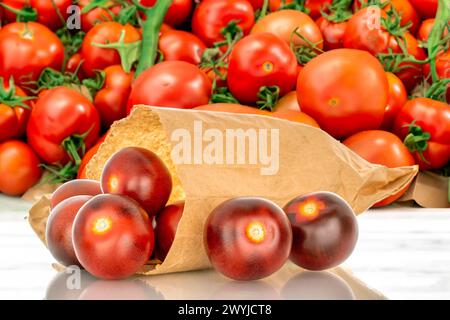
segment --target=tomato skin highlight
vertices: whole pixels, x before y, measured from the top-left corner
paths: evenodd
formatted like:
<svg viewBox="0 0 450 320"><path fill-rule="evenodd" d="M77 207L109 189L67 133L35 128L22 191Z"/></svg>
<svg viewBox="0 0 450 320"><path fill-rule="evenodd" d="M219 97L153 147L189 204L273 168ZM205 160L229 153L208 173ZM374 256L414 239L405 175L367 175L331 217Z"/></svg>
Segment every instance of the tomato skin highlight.
<svg viewBox="0 0 450 320"><path fill-rule="evenodd" d="M349 136L359 131L379 128L382 122L388 97L388 82L384 71L377 59L365 51L349 49L336 49L322 54L311 60L302 70L299 75L297 85L297 95L302 111L309 115L317 121L321 128L337 139Z"/></svg>
<svg viewBox="0 0 450 320"><path fill-rule="evenodd" d="M268 276L278 270L286 261L289 255L292 239L292 234L288 219L282 210L276 205L270 201L260 198L240 197L223 202L212 211L205 224L204 241L208 256L214 268L226 276L235 280L257 280Z"/></svg>
<svg viewBox="0 0 450 320"><path fill-rule="evenodd" d="M99 278L111 280L116 279L123 279L129 277L138 271L147 261L152 253L154 245L154 235L150 219L143 209L134 201L127 197L109 194L102 194L92 198L80 209L74 221L72 237L76 255L82 266L90 273Z"/></svg>
<svg viewBox="0 0 450 320"><path fill-rule="evenodd" d="M0 192L10 196L18 196L22 194L38 182L42 174L41 168L39 167L40 161L38 157L35 153L28 145L21 141L15 140L10 140L1 144L0 145Z"/></svg>
<svg viewBox="0 0 450 320"><path fill-rule="evenodd" d="M251 105L258 101L258 94L261 87L266 86L278 86L280 90L280 95L282 96L292 90L295 86L297 74L297 61L294 54L290 49L288 45L279 38L269 33L263 33L259 34L252 34L240 40L233 49L230 56L227 82L231 93L242 103Z"/></svg>
<svg viewBox="0 0 450 320"><path fill-rule="evenodd" d="M88 201L92 198L92 196L82 195L78 195L66 199L61 202L55 207L51 211L47 221L46 230L46 240L47 246L50 252L55 259L64 266L81 265L77 258L73 247L72 236L72 228L74 220L80 208Z"/></svg>
<svg viewBox="0 0 450 320"><path fill-rule="evenodd" d="M199 69L193 65L183 61L167 61L158 64L146 70L134 81L128 102L127 113L129 113L134 105L143 104L154 106L190 109L202 105L208 104L211 93L211 83L209 78ZM149 92L153 93L150 96Z"/></svg>
<svg viewBox="0 0 450 320"><path fill-rule="evenodd" d="M88 133L84 141L86 148L90 148L94 144L98 137L100 129L100 117L95 107L85 96L75 90L64 87L58 87L44 91L41 93L31 113L27 128L27 134L28 142L40 157L41 159L50 164L66 164L69 160L69 156L61 144L65 139L74 135L82 135Z"/></svg>
<svg viewBox="0 0 450 320"><path fill-rule="evenodd" d="M64 48L60 40L53 32L43 25L38 23L33 22L23 23L15 22L3 26L0 30L0 76L8 80L13 77L16 85L21 85L28 81L36 81L44 68L50 67L56 70L60 70L62 66L64 58Z"/></svg>
<svg viewBox="0 0 450 320"><path fill-rule="evenodd" d="M155 255L158 260L164 261L173 243L179 222L182 216L184 208L184 202L178 202L165 207L161 212L159 212L156 218L155 237Z"/></svg>
<svg viewBox="0 0 450 320"><path fill-rule="evenodd" d="M172 191L172 182L170 173L162 160L154 153L146 149L135 147L127 147L117 152L108 159L103 169L100 181L103 193L108 193L128 196L137 201L150 216L155 216L166 204Z"/></svg>
<svg viewBox="0 0 450 320"><path fill-rule="evenodd" d="M415 164L415 160L401 140L395 135L389 132L380 130L370 130L368 131L363 131L355 134L346 139L343 143L345 145L364 159L375 164L380 164L390 168L402 167L407 166L411 166ZM375 204L374 207L379 207L388 205L399 199L408 189L410 185L409 183L407 186L400 191Z"/></svg>
<svg viewBox="0 0 450 320"><path fill-rule="evenodd" d="M72 180L65 183L58 187L53 193L51 198L50 205L51 209L55 208L58 204L67 199L76 196L94 196L102 193L100 184L97 180L81 179Z"/></svg>
<svg viewBox="0 0 450 320"><path fill-rule="evenodd" d="M160 36L159 41L159 49L162 53L165 61L184 61L196 65L200 64L203 53L207 46L195 35L185 31L174 30L170 30L165 32Z"/></svg>
<svg viewBox="0 0 450 320"><path fill-rule="evenodd" d="M305 269L318 271L328 269L336 266L340 264L348 258L352 252L356 244L358 236L358 225L354 212L348 203L336 194L329 192L313 192L295 198L285 205L283 209L287 215L291 224L293 237L292 243L292 247L289 259L296 264Z"/></svg>
<svg viewBox="0 0 450 320"><path fill-rule="evenodd" d="M210 47L216 42L225 40L220 31L227 26L232 20L237 21L237 25L241 27L245 35L249 33L254 24L254 12L253 8L249 2L245 0L203 0L195 9L192 19L192 32L196 35L209 47Z"/></svg>

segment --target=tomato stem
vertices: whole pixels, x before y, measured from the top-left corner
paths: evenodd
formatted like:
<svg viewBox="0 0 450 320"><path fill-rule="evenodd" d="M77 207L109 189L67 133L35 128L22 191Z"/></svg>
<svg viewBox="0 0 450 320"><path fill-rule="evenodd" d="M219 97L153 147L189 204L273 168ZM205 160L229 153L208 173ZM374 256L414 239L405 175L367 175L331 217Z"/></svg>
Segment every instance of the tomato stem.
<svg viewBox="0 0 450 320"><path fill-rule="evenodd" d="M353 14L353 13L350 7L352 3L352 0L335 0L330 4L326 4L325 8L329 13L325 12L324 8L320 8L321 15L327 20L332 22L337 23L343 22L349 20Z"/></svg>
<svg viewBox="0 0 450 320"><path fill-rule="evenodd" d="M150 8L140 5L137 0L133 0L133 2L137 7L143 11L146 16L146 20L142 24L143 33L142 47L135 74L136 78L144 71L155 64L158 48L158 42L160 29L166 14L173 1L174 0L159 0Z"/></svg>
<svg viewBox="0 0 450 320"><path fill-rule="evenodd" d="M1 6L8 11L12 12L12 13L16 14L16 21L21 22L37 21L37 10L30 6L26 6L21 9L16 9L10 6L3 3L0 3L0 7Z"/></svg>
<svg viewBox="0 0 450 320"><path fill-rule="evenodd" d="M275 105L278 101L280 93L280 88L277 86L262 86L259 91L258 96L259 99L256 103L256 104L260 110L266 110L273 111Z"/></svg>
<svg viewBox="0 0 450 320"><path fill-rule="evenodd" d="M4 80L1 76L0 79L0 103L1 103L13 108L16 107L21 107L26 109L30 109L30 106L25 102L34 99L34 97L30 97L20 96L16 94L16 88L14 83L14 79L11 77L8 84L8 89L5 88L4 84Z"/></svg>
<svg viewBox="0 0 450 320"><path fill-rule="evenodd" d="M420 126L416 125L416 121L415 120L408 125L404 126L408 128L408 134L404 140L404 144L408 149L412 153L417 152L421 160L428 164L429 162L424 158L423 152L427 150L428 146L428 142L432 136L429 132L425 132Z"/></svg>

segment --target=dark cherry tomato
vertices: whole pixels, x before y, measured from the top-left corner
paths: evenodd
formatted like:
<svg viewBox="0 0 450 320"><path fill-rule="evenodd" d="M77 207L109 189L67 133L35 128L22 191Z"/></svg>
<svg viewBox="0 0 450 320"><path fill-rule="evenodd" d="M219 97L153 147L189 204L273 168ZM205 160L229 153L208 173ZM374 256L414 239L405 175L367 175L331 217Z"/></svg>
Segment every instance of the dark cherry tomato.
<svg viewBox="0 0 450 320"><path fill-rule="evenodd" d="M320 17L316 22L319 28L322 33L323 39L323 47L326 51L330 50L344 47L343 40L345 32L347 25L347 21L339 22L328 21L325 17Z"/></svg>
<svg viewBox="0 0 450 320"><path fill-rule="evenodd" d="M101 177L101 185L103 193L109 193L129 196L140 203L150 216L156 215L166 204L169 198L172 187L172 182L169 170L158 156L152 152L146 149L135 147L127 147L115 153L105 164Z"/></svg>
<svg viewBox="0 0 450 320"><path fill-rule="evenodd" d="M51 199L50 207L54 208L61 202L69 198L82 195L91 196L97 195L102 193L100 184L98 181L86 179L77 179L65 183L58 187L53 193Z"/></svg>
<svg viewBox="0 0 450 320"><path fill-rule="evenodd" d="M284 10L271 13L262 18L256 23L251 32L252 34L269 32L284 40L289 46L292 40L295 45L304 45L305 41L300 37L296 35L292 36L293 32L296 31L319 48L322 48L323 44L322 34L319 28L311 17L304 13L296 10Z"/></svg>
<svg viewBox="0 0 450 320"><path fill-rule="evenodd" d="M415 164L415 160L401 140L395 135L389 132L380 130L370 130L368 131L363 131L355 134L346 139L343 143L345 145L364 159L372 163L383 165L389 168L393 168L407 166L411 166ZM386 206L392 203L398 199L408 190L409 185L395 194L390 196L374 205L376 207Z"/></svg>
<svg viewBox="0 0 450 320"><path fill-rule="evenodd" d="M191 12L193 5L193 0L173 0L173 1L165 17L164 18L164 22L170 25L175 27L180 25L187 20ZM140 0L140 3L146 6L150 7L155 4L157 0Z"/></svg>
<svg viewBox="0 0 450 320"><path fill-rule="evenodd" d="M202 55L206 47L205 45L198 37L191 33L185 31L173 30L168 30L170 31L163 32L159 40L159 49L161 52L165 61L183 61L197 65L201 62Z"/></svg>
<svg viewBox="0 0 450 320"><path fill-rule="evenodd" d="M348 258L352 252L356 244L358 236L358 227L356 218L352 209L348 203L336 194L329 192L314 192L297 197L290 201L284 208L292 226L293 239L290 260L301 267L310 270L325 270L336 266L340 264Z"/></svg>
<svg viewBox="0 0 450 320"><path fill-rule="evenodd" d="M80 52L84 60L82 68L87 77L93 77L95 74L95 70L102 70L109 66L120 64L121 60L118 51L112 48L101 48L95 45L98 44L109 44L118 42L122 33L124 33L124 43L131 43L141 40L141 35L139 31L130 24L123 25L117 22L110 21L97 24L87 33L83 41Z"/></svg>
<svg viewBox="0 0 450 320"><path fill-rule="evenodd" d="M62 66L64 57L64 48L59 38L53 32L43 25L35 22L21 23L17 22L8 24L0 29L0 76L8 80L13 76L16 86L29 81L36 81L41 72L44 68L49 67L59 71Z"/></svg>
<svg viewBox="0 0 450 320"><path fill-rule="evenodd" d="M254 10L250 3L246 0L203 0L197 7L194 12L192 19L192 30L209 48L216 42L223 41L224 37L221 33L222 29L226 27L231 21L235 21L240 28L241 28L245 35L249 33L254 24Z"/></svg>
<svg viewBox="0 0 450 320"><path fill-rule="evenodd" d="M144 210L133 200L127 197L109 194L96 195L84 205L78 212L73 225L72 239L76 255L81 264L88 272L97 277L105 279L121 279L129 277L138 271L148 260L152 253L154 245L154 235L150 219Z"/></svg>
<svg viewBox="0 0 450 320"><path fill-rule="evenodd" d="M179 108L190 109L197 106L208 104L211 93L211 83L207 75L194 65L183 61L167 61L158 64L146 70L134 81L128 103L127 110L128 114L134 105L143 104L154 106Z"/></svg>
<svg viewBox="0 0 450 320"><path fill-rule="evenodd" d="M0 145L0 192L12 196L17 196L22 194L38 182L42 174L41 168L39 167L40 161L36 154L28 145L21 141L14 140L10 140L1 144Z"/></svg>
<svg viewBox="0 0 450 320"><path fill-rule="evenodd" d="M389 88L388 99L383 120L381 128L385 130L391 130L396 116L408 99L406 89L403 83L397 76L390 72L385 72L388 80Z"/></svg>
<svg viewBox="0 0 450 320"><path fill-rule="evenodd" d="M46 242L49 250L52 255L57 261L65 266L69 266L76 265L81 266L75 254L72 239L72 228L74 220L80 208L88 201L92 198L92 196L78 195L66 199L53 208L48 218L46 228Z"/></svg>
<svg viewBox="0 0 450 320"><path fill-rule="evenodd" d="M269 276L283 266L287 259L291 248L292 234L288 219L281 208L272 202L261 198L241 197L225 201L213 210L209 216L205 225L204 241L208 256L214 268L226 276L236 280L256 280Z"/></svg>
<svg viewBox="0 0 450 320"><path fill-rule="evenodd" d="M172 204L166 207L160 212L158 214L156 218L155 237L155 252L156 256L159 260L163 261L167 255L170 249L175 238L176 231L180 220L182 216L184 208L184 202L180 202Z"/></svg>
<svg viewBox="0 0 450 320"><path fill-rule="evenodd" d="M240 40L233 49L230 56L227 82L231 92L241 103L248 104L253 104L260 99L258 95L262 87L267 87L278 86L281 97L294 89L297 77L297 61L295 56L286 43L276 36L270 33L257 33L248 36Z"/></svg>
<svg viewBox="0 0 450 320"><path fill-rule="evenodd" d="M126 73L120 65L113 65L104 69L105 77L105 82L103 86L96 94L94 100L94 104L98 111L102 122L103 128L107 129L111 126L113 122L121 119L126 116L126 109L128 100L131 90L131 86L133 79L133 73Z"/></svg>

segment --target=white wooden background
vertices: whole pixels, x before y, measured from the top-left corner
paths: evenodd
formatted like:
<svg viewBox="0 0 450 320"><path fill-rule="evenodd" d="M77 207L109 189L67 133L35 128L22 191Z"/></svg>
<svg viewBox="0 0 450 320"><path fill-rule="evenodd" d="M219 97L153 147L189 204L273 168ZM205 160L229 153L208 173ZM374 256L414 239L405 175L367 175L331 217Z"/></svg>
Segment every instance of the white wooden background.
<svg viewBox="0 0 450 320"><path fill-rule="evenodd" d="M450 209L390 208L378 210L371 210L359 217L360 236L356 250L345 264L355 276L390 299L450 299ZM30 204L21 200L0 196L0 299L80 298L64 291L60 284L62 278L49 266L54 260L33 233L25 218ZM173 292L183 292L182 298L207 299L216 297L223 298L250 298L254 299L275 298L296 298L295 293L306 289L286 290L282 293L261 283L233 283L211 271L170 275L159 278L154 278L151 293L131 282L98 282L93 286L96 290L85 292L83 298L103 298L102 294L107 293L117 298L130 298L143 296L153 299L170 297ZM314 293L319 298L333 298L333 290L329 289ZM321 281L311 277L308 290L312 290ZM210 289L215 283L221 283L220 294ZM275 282L286 282L282 274L273 276ZM346 294L341 291L334 298L347 298ZM92 279L86 276L86 281L91 283Z"/></svg>

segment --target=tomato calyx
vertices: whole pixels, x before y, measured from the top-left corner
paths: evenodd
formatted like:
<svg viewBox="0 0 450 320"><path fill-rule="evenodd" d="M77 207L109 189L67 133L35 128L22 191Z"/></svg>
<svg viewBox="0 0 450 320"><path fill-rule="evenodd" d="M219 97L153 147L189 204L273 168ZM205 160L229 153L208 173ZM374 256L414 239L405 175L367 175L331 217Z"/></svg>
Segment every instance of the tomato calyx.
<svg viewBox="0 0 450 320"><path fill-rule="evenodd" d="M256 103L257 107L261 110L266 110L273 111L273 110L275 106L278 101L280 94L280 88L277 86L262 86L259 91L257 96L259 100Z"/></svg>
<svg viewBox="0 0 450 320"><path fill-rule="evenodd" d="M240 103L231 93L227 87L224 87L214 88L216 85L216 79L214 79L213 84L213 88L211 97L209 102L210 104L217 103L223 103L240 104Z"/></svg>
<svg viewBox="0 0 450 320"><path fill-rule="evenodd" d="M433 82L425 92L423 96L434 100L445 102L447 102L446 96L448 88L450 84L450 78L444 78Z"/></svg>
<svg viewBox="0 0 450 320"><path fill-rule="evenodd" d="M13 78L10 78L9 81L8 89L5 88L3 78L0 77L0 103L4 104L12 108L17 107L21 107L25 109L30 109L30 107L25 102L34 99L34 97L28 97L20 96L16 94L16 89Z"/></svg>
<svg viewBox="0 0 450 320"><path fill-rule="evenodd" d="M93 0L91 1L81 9L81 14L85 14L95 9L96 8L102 8L107 10L114 6L114 3L111 2L111 0Z"/></svg>
<svg viewBox="0 0 450 320"><path fill-rule="evenodd" d="M319 46L323 41L318 42L314 43L300 33L297 28L291 33L290 40L290 47L296 57L297 61L300 65L304 65L314 58L320 54L324 52ZM304 43L299 45L294 40L295 36L299 37Z"/></svg>
<svg viewBox="0 0 450 320"><path fill-rule="evenodd" d="M294 0L294 1L290 3L286 3L286 1L284 0L282 0L279 8L278 11L283 10L288 10L288 9L300 11L306 13L304 14L309 14L310 12L310 10L305 6L306 0Z"/></svg>
<svg viewBox="0 0 450 320"><path fill-rule="evenodd" d="M412 154L413 153L417 152L421 160L428 164L430 162L424 158L423 152L427 150L428 146L428 142L431 138L430 133L423 130L420 126L416 125L416 121L415 120L409 124L404 126L408 128L408 134L404 140L404 144Z"/></svg>
<svg viewBox="0 0 450 320"><path fill-rule="evenodd" d="M17 9L3 3L0 3L1 8L2 7L6 10L15 14L16 16L16 21L19 22L29 22L36 21L38 16L36 9L31 6L27 5L20 9Z"/></svg>
<svg viewBox="0 0 450 320"><path fill-rule="evenodd" d="M353 0L334 0L331 5L327 3L323 9L321 6L320 11L321 15L327 20L331 22L337 23L344 22L350 19L353 13L350 7Z"/></svg>
<svg viewBox="0 0 450 320"><path fill-rule="evenodd" d="M82 44L83 40L85 36L85 32L81 31L74 33L67 29L67 27L63 27L63 28L56 30L56 34L59 38L64 46L65 60L63 65L66 65L66 62L69 57L78 52Z"/></svg>

